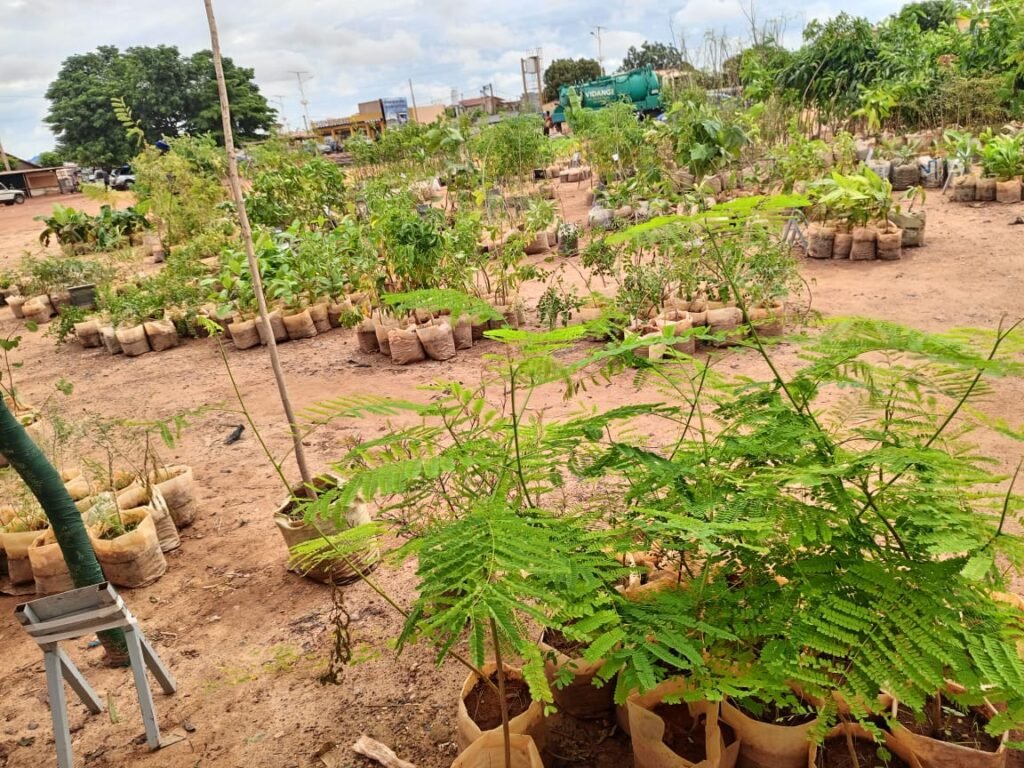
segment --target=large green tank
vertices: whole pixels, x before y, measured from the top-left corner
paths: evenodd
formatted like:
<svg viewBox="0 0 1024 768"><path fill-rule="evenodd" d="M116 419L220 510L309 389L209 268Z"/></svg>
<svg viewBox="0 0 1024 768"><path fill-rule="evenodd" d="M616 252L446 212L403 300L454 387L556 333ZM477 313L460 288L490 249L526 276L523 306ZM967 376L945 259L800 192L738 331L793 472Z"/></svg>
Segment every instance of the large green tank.
<svg viewBox="0 0 1024 768"><path fill-rule="evenodd" d="M660 83L656 74L650 66L614 75L602 77L584 84L561 86L559 104L551 115L555 123L565 122L565 111L570 105L570 94L573 90L579 95L582 107L589 109L598 109L610 103L624 100L630 102L636 111L644 113L652 113L661 111Z"/></svg>

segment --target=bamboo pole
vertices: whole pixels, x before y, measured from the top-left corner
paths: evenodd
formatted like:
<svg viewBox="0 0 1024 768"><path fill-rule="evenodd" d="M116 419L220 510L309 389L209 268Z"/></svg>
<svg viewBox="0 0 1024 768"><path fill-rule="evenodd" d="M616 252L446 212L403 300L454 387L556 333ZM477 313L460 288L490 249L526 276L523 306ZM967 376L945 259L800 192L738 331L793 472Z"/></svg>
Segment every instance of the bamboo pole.
<svg viewBox="0 0 1024 768"><path fill-rule="evenodd" d="M259 269L259 263L255 253L251 227L241 188L231 122L230 106L224 74L219 39L212 0L204 0L210 33L213 60L219 93L225 148L228 160L228 179L238 215L242 239L258 306L259 320L263 328L275 380L292 436L296 461L303 483L308 485L313 481L305 457L301 432L294 413L280 361L275 336L269 321L267 305Z"/></svg>

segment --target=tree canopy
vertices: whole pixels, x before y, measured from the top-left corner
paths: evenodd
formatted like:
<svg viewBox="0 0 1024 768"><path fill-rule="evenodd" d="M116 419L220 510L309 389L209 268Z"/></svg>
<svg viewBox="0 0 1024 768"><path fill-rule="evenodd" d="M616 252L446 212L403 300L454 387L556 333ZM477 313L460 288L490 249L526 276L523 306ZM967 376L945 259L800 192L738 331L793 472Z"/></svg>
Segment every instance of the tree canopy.
<svg viewBox="0 0 1024 768"><path fill-rule="evenodd" d="M136 151L111 107L111 98L122 97L150 143L166 137L209 132L222 142L218 94L210 51L201 51L190 56L182 56L174 45L152 47L132 47L123 52L113 46L101 46L94 51L71 56L65 60L56 79L46 91L51 110L45 119L57 137L58 151L65 157L87 165L109 166L126 162ZM236 135L242 139L257 137L271 126L275 115L253 80L254 70L237 66L228 58L224 58L224 67Z"/></svg>
<svg viewBox="0 0 1024 768"><path fill-rule="evenodd" d="M629 48L620 68L622 72L649 66L655 69L669 69L692 68L685 60L682 54L674 45L657 42L644 41L638 50L634 45Z"/></svg>
<svg viewBox="0 0 1024 768"><path fill-rule="evenodd" d="M580 58L578 59L556 59L551 61L543 76L544 84L543 97L544 101L556 101L559 97L559 88L564 85L575 84L592 80L601 76L601 68L599 62L593 59Z"/></svg>

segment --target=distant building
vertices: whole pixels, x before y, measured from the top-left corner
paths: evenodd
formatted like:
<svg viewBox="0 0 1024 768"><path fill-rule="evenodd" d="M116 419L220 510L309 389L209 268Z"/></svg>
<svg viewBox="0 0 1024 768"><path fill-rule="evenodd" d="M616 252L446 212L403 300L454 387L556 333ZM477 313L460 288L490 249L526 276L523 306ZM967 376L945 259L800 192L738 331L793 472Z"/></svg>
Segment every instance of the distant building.
<svg viewBox="0 0 1024 768"><path fill-rule="evenodd" d="M501 98L488 95L468 99L464 99L458 102L459 111L470 111L479 109L490 115L496 114L502 112L517 111L520 102L505 100Z"/></svg>
<svg viewBox="0 0 1024 768"><path fill-rule="evenodd" d="M22 189L29 196L38 196L53 193L72 192L74 188L73 173L71 169L62 168L43 168L38 165L20 158L6 152L7 163L12 167L8 173L0 163L0 182L10 188Z"/></svg>
<svg viewBox="0 0 1024 768"><path fill-rule="evenodd" d="M439 104L431 104L433 105L420 106L410 109L410 118L412 122L428 125L435 122L446 113L446 106Z"/></svg>

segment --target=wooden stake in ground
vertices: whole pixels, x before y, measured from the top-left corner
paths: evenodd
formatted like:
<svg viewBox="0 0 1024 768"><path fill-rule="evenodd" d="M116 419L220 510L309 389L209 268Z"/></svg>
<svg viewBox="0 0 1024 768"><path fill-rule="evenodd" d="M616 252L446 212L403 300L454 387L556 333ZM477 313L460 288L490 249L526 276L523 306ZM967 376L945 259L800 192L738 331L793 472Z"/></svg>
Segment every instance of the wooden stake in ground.
<svg viewBox="0 0 1024 768"><path fill-rule="evenodd" d="M310 485L312 478L306 463L301 434L291 403L279 357L275 336L269 322L267 305L252 237L252 232L241 188L233 136L230 108L215 17L211 0L204 0L211 38L212 55L219 93L225 148L228 160L228 177L239 220L241 235L247 258L248 265L258 306L259 320L263 328L275 380L292 436L296 461L303 483Z"/></svg>

